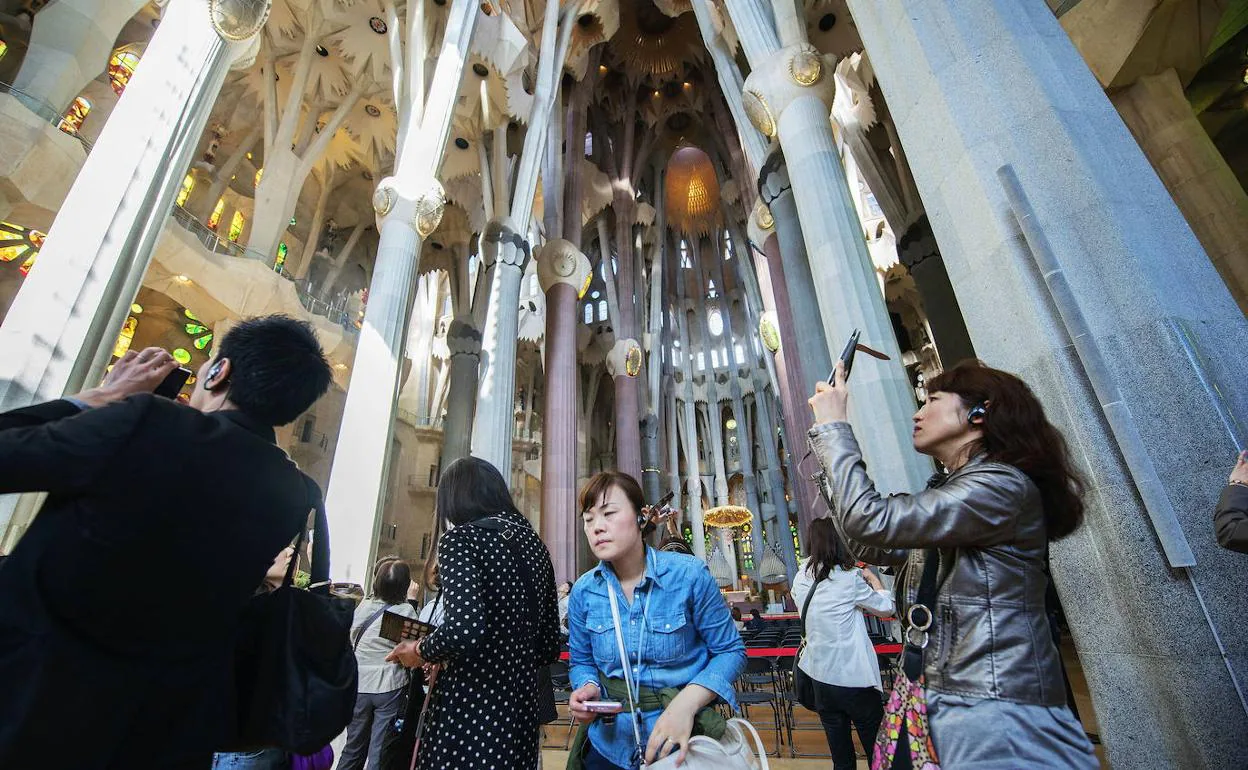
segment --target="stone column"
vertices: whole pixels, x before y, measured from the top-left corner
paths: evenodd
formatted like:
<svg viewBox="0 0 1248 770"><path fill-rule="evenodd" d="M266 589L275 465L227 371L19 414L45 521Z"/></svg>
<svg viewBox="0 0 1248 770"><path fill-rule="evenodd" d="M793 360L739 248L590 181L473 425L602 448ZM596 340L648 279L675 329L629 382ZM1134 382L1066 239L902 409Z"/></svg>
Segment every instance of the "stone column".
<svg viewBox="0 0 1248 770"><path fill-rule="evenodd" d="M484 326L480 375L481 383L472 435L472 454L493 464L507 479L511 474L515 391L515 360L517 347L518 307L521 284L530 255L528 242L521 236L511 218L494 218L488 223L481 239L481 256L487 268L493 267Z"/></svg>
<svg viewBox="0 0 1248 770"><path fill-rule="evenodd" d="M1248 195L1195 115L1175 71L1171 69L1157 75L1141 77L1136 83L1111 93L1111 100L1154 168L1241 308L1248 312Z"/></svg>
<svg viewBox="0 0 1248 770"><path fill-rule="evenodd" d="M855 396L850 406L851 422L872 429L859 431L862 448L878 485L886 492L921 488L930 474L931 466L912 451L911 441L914 395L906 376L875 268L868 253L831 129L830 110L833 99L833 61L806 43L783 48L759 63L746 81L745 100L752 122L767 136L780 139L807 248L807 258L831 355L837 355L853 328L862 329L862 341L890 355L891 362L860 361L854 370ZM806 378L827 376L827 371L805 372ZM791 295L797 281L790 275L788 283ZM802 310L794 306L795 319L800 322Z"/></svg>
<svg viewBox="0 0 1248 770"><path fill-rule="evenodd" d="M936 240L926 216L911 226L898 242L898 255L914 279L943 367L948 368L963 360L974 359L976 355Z"/></svg>
<svg viewBox="0 0 1248 770"><path fill-rule="evenodd" d="M15 88L63 112L88 83L104 72L118 36L127 22L147 4L144 0L59 0L48 4L35 15L27 51L14 83ZM142 63L148 62L149 48L143 57ZM162 26L166 21L167 16L161 19Z"/></svg>
<svg viewBox="0 0 1248 770"><path fill-rule="evenodd" d="M440 467L445 468L455 460L469 455L474 411L475 410L482 337L480 333L472 324L470 316L464 315L453 320L448 329L447 342L450 353L449 366L449 391L447 401L447 411L443 426L443 438Z"/></svg>
<svg viewBox="0 0 1248 770"><path fill-rule="evenodd" d="M358 342L325 502L335 550L330 574L335 581L368 584L384 507L386 475L409 315L417 281L421 241L439 226L445 203L444 191L433 175L441 162L453 114L454 101L479 8L469 0L452 0L438 60L419 127L409 126L409 133L399 138L402 160L393 176L381 180L372 197L380 238L369 290L369 300Z"/></svg>
<svg viewBox="0 0 1248 770"><path fill-rule="evenodd" d="M539 253L537 268L540 283L546 296L545 375L542 444L542 537L551 552L557 581L576 579L576 549L580 537L576 507L577 483L576 447L577 425L576 387L578 378L576 342L579 294L591 272L589 261L584 254L569 241L557 239L546 242Z"/></svg>
<svg viewBox="0 0 1248 770"><path fill-rule="evenodd" d="M641 442L639 416L639 395L637 377L640 372L643 353L640 346L635 339L624 338L617 340L607 357L607 369L612 377L615 388L615 415L616 463L617 469L632 476L640 482L641 478Z"/></svg>
<svg viewBox="0 0 1248 770"><path fill-rule="evenodd" d="M987 361L1027 380L1067 439L1089 483L1086 520L1081 530L1052 546L1052 569L1081 657L1109 762L1115 767L1235 767L1241 765L1248 725L1241 693L1248 680L1248 636L1240 632L1248 578L1242 562L1216 547L1209 518L1236 450L1235 428L1248 414L1248 324L1177 205L1044 1L930 3L923 0L848 0L890 109L977 351ZM1079 306L1122 401L1099 405L1036 271L997 171L1010 165L1031 203L1029 215L1062 265L1072 301ZM1171 501L1198 564L1190 569L1169 567L1105 419L1105 409L1132 411L1156 472L1156 485Z"/></svg>

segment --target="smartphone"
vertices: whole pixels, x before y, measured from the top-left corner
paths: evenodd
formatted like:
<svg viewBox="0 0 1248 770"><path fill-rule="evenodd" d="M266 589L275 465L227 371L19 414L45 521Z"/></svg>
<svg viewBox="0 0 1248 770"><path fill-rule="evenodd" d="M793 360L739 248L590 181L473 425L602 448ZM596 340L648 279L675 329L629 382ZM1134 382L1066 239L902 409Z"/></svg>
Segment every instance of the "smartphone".
<svg viewBox="0 0 1248 770"><path fill-rule="evenodd" d="M582 702L582 707L587 711L594 713L609 714L617 714L623 712L623 704L619 701L599 700Z"/></svg>
<svg viewBox="0 0 1248 770"><path fill-rule="evenodd" d="M861 334L861 329L854 329L839 359L844 364L844 375L846 382L850 375L855 355ZM831 385L835 386L835 368L829 375L827 382Z"/></svg>
<svg viewBox="0 0 1248 770"><path fill-rule="evenodd" d="M190 369L183 367L178 367L169 373L166 377L154 391L154 394L169 399L176 399L182 388L192 374Z"/></svg>

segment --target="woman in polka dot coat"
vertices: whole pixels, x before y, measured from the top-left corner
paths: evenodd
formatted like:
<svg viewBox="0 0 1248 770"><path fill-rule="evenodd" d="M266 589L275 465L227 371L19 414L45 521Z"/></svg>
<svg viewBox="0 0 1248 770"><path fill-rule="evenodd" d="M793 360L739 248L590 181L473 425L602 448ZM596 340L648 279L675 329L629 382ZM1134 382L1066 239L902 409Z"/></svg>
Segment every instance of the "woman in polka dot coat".
<svg viewBox="0 0 1248 770"><path fill-rule="evenodd" d="M538 669L558 659L560 636L553 568L547 548L514 505L502 476L490 463L471 457L456 461L443 472L438 489L437 512L444 525L452 525L439 540L438 557L445 612L443 624L422 641L401 643L391 655L411 668L428 662L441 666L418 750L416 766L422 770L536 769L539 757Z"/></svg>

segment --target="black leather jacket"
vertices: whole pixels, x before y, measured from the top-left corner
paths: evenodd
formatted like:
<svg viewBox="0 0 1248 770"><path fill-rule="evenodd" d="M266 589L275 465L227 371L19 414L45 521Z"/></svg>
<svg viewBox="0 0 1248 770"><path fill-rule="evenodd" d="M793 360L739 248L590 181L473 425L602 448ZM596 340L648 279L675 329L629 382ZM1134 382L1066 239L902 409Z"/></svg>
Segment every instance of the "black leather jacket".
<svg viewBox="0 0 1248 770"><path fill-rule="evenodd" d="M938 484L918 493L881 497L870 479L849 423L815 425L809 432L809 443L825 470L825 493L834 504L840 530L861 559L874 564L904 565L897 581L898 616L904 620L906 610L915 600L927 548L940 548L940 586L924 664L927 687L935 691L977 698L993 698L1027 704L1058 706L1067 702L1058 653L1052 641L1045 611L1047 541L1039 490L1026 475L1013 466L975 458Z"/></svg>

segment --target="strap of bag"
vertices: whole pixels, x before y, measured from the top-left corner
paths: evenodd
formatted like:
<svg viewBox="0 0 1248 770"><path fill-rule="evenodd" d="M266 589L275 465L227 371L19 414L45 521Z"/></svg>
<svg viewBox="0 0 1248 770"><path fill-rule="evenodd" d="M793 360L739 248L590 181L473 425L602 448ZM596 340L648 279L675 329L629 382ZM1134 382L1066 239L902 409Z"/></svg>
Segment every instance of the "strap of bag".
<svg viewBox="0 0 1248 770"><path fill-rule="evenodd" d="M640 713L635 703L633 682L625 645L623 639L616 595L613 587L608 579L607 585L614 627L614 632L623 671L630 708L632 725L638 754L644 758L644 751L639 728Z"/></svg>
<svg viewBox="0 0 1248 770"><path fill-rule="evenodd" d="M807 612L811 602L820 582L816 580L812 582L811 588L803 603L802 609L799 615L800 626L801 630L803 643L805 642L806 636L806 622Z"/></svg>
<svg viewBox="0 0 1248 770"><path fill-rule="evenodd" d="M519 542L514 540L515 534L514 528L521 526L497 517L489 517L470 522L469 525L501 533L505 546L515 558L520 568L522 581L528 590L530 598L529 608L535 617L539 609L540 601L537 582L534 578L530 564L519 551Z"/></svg>
<svg viewBox="0 0 1248 770"><path fill-rule="evenodd" d="M924 670L924 653L928 640L928 633L935 621L934 613L939 585L940 551L936 548L926 549L924 566L916 598L916 603L910 607L907 613L907 627L905 637L906 642L903 655L903 671L910 680L917 682Z"/></svg>
<svg viewBox="0 0 1248 770"><path fill-rule="evenodd" d="M329 575L330 551L327 515L319 488L312 479L304 474L303 479L309 495L309 499L313 501L312 509L314 513L313 534L313 544L311 557L309 590L315 593L329 594ZM288 566L282 585L286 587L293 585L297 562L307 530L306 523L301 523L294 547L294 554Z"/></svg>
<svg viewBox="0 0 1248 770"><path fill-rule="evenodd" d="M370 616L362 625L352 632L353 650L358 649L358 646L364 634L390 607L395 605L385 604Z"/></svg>

